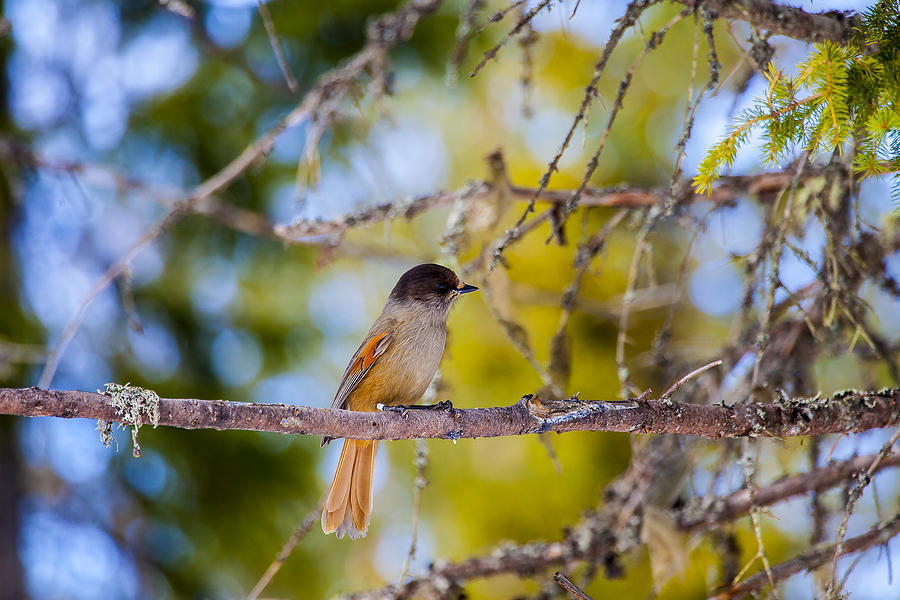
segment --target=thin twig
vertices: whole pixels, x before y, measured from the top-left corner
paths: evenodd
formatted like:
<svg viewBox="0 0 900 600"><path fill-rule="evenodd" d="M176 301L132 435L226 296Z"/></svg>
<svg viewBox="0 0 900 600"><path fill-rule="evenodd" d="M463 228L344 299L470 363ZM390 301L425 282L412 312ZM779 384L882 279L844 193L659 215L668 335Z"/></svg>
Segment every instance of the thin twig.
<svg viewBox="0 0 900 600"><path fill-rule="evenodd" d="M557 584L568 592L575 598L579 600L593 600L585 593L566 576L566 575L559 571L557 571L553 578Z"/></svg>
<svg viewBox="0 0 900 600"><path fill-rule="evenodd" d="M299 86L288 64L284 50L273 21L264 0L258 0L257 5L264 27L278 64L289 90L293 93L299 92Z"/></svg>
<svg viewBox="0 0 900 600"><path fill-rule="evenodd" d="M417 549L421 499L422 492L429 482L424 475L429 462L429 458L427 442L420 438L416 443L416 452L414 464L417 470L414 485L412 516L412 531L409 551L397 584L402 585L409 571L412 562L415 557Z"/></svg>
<svg viewBox="0 0 900 600"><path fill-rule="evenodd" d="M721 365L724 362L720 359L709 363L689 373L681 378L672 385L661 397L662 400L670 398L672 394L685 384L686 382L704 372L714 367Z"/></svg>
<svg viewBox="0 0 900 600"><path fill-rule="evenodd" d="M534 109L532 105L533 87L534 59L534 44L539 40L539 35L530 22L526 26L525 31L519 38L518 43L522 51L522 65L520 79L520 84L522 91L522 107L521 111L524 118L531 118L534 113Z"/></svg>
<svg viewBox="0 0 900 600"><path fill-rule="evenodd" d="M624 98L629 88L636 70L647 55L661 45L668 31L691 12L687 9L674 17L657 31L651 34L643 49L634 60L626 74L620 82L617 93L609 113L606 126L601 134L595 151L588 163L580 185L566 203L561 212L558 228L561 228L566 219L579 205L582 195L594 173L599 166L600 155L604 149L614 123L623 105Z"/></svg>
<svg viewBox="0 0 900 600"><path fill-rule="evenodd" d="M480 34L493 24L501 22L507 14L524 4L526 0L513 0L509 5L491 14L487 21L478 28L476 32L476 35Z"/></svg>
<svg viewBox="0 0 900 600"><path fill-rule="evenodd" d="M568 338L568 326L570 318L576 307L578 296L584 280L584 276L594 257L606 247L606 243L612 232L625 217L628 212L621 208L609 219L599 231L579 245L575 255L575 274L572 281L563 294L561 305L562 309L558 326L550 342L550 357L547 370L558 386L564 388L568 380L571 368L570 352Z"/></svg>
<svg viewBox="0 0 900 600"><path fill-rule="evenodd" d="M625 348L630 310L630 305L638 279L639 266L641 262L648 236L658 221L665 214L661 206L652 206L637 236L633 255L629 270L622 310L620 315L616 346L616 360L617 374L620 385L620 393L623 398L628 391L629 373L626 363ZM642 52L632 65L632 69L620 85L618 96L600 144L589 165L581 184L564 209L564 215L572 211L579 202L581 194L599 161L599 155L612 124L616 112L620 106L634 70L645 55L659 44L668 30L687 15L687 11L683 11L657 32L653 34Z"/></svg>
<svg viewBox="0 0 900 600"><path fill-rule="evenodd" d="M804 156L798 167L796 175L791 184L789 194L784 204L783 212L779 220L772 245L773 249L773 254L770 264L766 302L766 307L761 320L757 342L756 355L750 385L751 390L755 388L759 380L761 366L768 349L769 339L769 330L771 326L775 297L781 264L781 258L784 246L784 240L791 222L790 216L797 187L797 182L802 175L803 169L806 163L806 156Z"/></svg>
<svg viewBox="0 0 900 600"><path fill-rule="evenodd" d="M276 557L263 574L255 586L247 595L246 600L256 600L259 596L269 584L296 547L307 534L314 524L319 521L327 495L323 495L318 502L316 506L304 519L284 545Z"/></svg>
<svg viewBox="0 0 900 600"><path fill-rule="evenodd" d="M694 90L696 79L698 49L699 43L699 35L695 27L691 67L685 110L681 132L676 143L676 156L674 168L670 179L669 196L666 200L666 216L670 213L676 199L683 195L679 186L682 174L682 166L686 153L686 146L692 132L696 111L704 95L708 88L703 88L694 99Z"/></svg>
<svg viewBox="0 0 900 600"><path fill-rule="evenodd" d="M516 223L507 233L506 237L496 244L495 257L499 257L511 240L518 237L518 231L534 208L535 203L547 188L553 173L557 172L559 163L570 144L575 132L582 121L586 119L588 111L594 100L599 95L598 84L614 49L618 44L627 29L631 27L646 8L658 0L632 0L624 14L618 21L609 38L599 59L594 68L594 73L587 87L579 109L558 151L551 160L525 210Z"/></svg>
<svg viewBox="0 0 900 600"><path fill-rule="evenodd" d="M465 58L468 51L468 45L472 38L478 33L476 30L476 22L479 12L485 4L484 0L468 0L467 6L461 18L456 34L456 40L447 71L447 80L450 82L455 82L457 76L461 65Z"/></svg>
<svg viewBox="0 0 900 600"><path fill-rule="evenodd" d="M750 500L750 509L749 513L752 527L757 543L757 550L755 554L745 566L737 575L732 583L734 585L739 581L748 568L754 564L759 559L763 566L764 572L771 586L770 595L774 593L775 584L767 552L762 537L761 527L759 518L760 508L756 500L756 487L754 481L756 470L753 458L750 454L751 440L745 437L742 441L742 456L740 460L743 464L745 488L748 492Z"/></svg>
<svg viewBox="0 0 900 600"><path fill-rule="evenodd" d="M55 374L62 356L77 331L82 323L93 300L114 281L140 252L152 243L166 230L174 223L181 219L184 213L182 210L173 210L139 239L136 243L129 248L124 255L110 266L104 274L97 280L84 297L75 314L66 325L48 357L38 383L38 387L48 388Z"/></svg>
<svg viewBox="0 0 900 600"><path fill-rule="evenodd" d="M887 443L883 445L867 470L860 475L848 498L840 526L837 535L832 562L831 580L829 586L829 592L839 596L840 590L836 580L838 558L844 553L844 539L850 517L865 488L873 481L873 476L881 463L891 451L894 445L900 437L900 429L897 429Z"/></svg>
<svg viewBox="0 0 900 600"><path fill-rule="evenodd" d="M532 19L548 5L551 0L541 0L535 6L522 16L513 28L493 47L489 50L485 52L484 57L470 74L470 77L474 77L482 70L489 60L494 59L499 51L506 43L509 39L517 34L532 21Z"/></svg>
<svg viewBox="0 0 900 600"><path fill-rule="evenodd" d="M708 5L702 4L699 10L701 16L703 20L703 30L706 37L709 51L707 55L710 73L707 89L712 90L716 88L719 81L719 74L721 67L718 58L718 54L716 49L714 31L714 21L717 16L714 10L710 9Z"/></svg>

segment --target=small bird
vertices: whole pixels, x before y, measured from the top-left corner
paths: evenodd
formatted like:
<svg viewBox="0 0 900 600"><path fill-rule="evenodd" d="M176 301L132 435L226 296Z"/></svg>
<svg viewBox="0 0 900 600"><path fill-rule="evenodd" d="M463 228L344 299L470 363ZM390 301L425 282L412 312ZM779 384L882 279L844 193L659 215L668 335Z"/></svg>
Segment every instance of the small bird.
<svg viewBox="0 0 900 600"><path fill-rule="evenodd" d="M461 282L452 270L438 264L420 264L403 274L391 292L382 311L351 360L343 375L331 407L373 413L380 406L410 406L421 398L436 373L444 351L448 313L457 298L478 288ZM353 539L366 536L372 508L372 482L378 441L346 439L321 517L323 531L327 534L335 531L338 538L348 535ZM323 437L322 446L330 442L332 438Z"/></svg>

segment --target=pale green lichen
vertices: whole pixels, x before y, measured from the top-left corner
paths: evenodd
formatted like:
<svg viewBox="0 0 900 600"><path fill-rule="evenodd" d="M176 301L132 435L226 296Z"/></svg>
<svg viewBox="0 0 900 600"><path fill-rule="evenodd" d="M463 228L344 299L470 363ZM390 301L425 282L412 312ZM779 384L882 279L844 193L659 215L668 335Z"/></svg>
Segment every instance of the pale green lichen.
<svg viewBox="0 0 900 600"><path fill-rule="evenodd" d="M123 385L114 383L107 383L104 390L97 391L111 398L111 404L115 407L123 428L130 426L132 428L133 456L138 459L142 453L138 440L138 431L144 422L142 415L146 416L149 423L155 428L159 421L159 397L157 393L151 390L127 384ZM102 429L101 431L101 441L108 445Z"/></svg>
<svg viewBox="0 0 900 600"><path fill-rule="evenodd" d="M98 419L96 428L99 433L101 443L106 447L110 446L112 441L116 441L112 434L112 429L113 421L105 421L101 419ZM117 445L117 452L118 450L118 443Z"/></svg>

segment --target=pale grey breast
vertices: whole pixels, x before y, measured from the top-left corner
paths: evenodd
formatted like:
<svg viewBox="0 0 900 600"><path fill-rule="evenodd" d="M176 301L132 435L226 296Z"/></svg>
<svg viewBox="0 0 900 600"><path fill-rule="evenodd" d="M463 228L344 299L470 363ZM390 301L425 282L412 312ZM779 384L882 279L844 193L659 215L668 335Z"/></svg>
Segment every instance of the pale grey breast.
<svg viewBox="0 0 900 600"><path fill-rule="evenodd" d="M378 321L389 320L394 323L391 345L383 357L396 377L396 383L393 390L384 390L393 397L388 402L392 404L411 404L419 401L436 373L443 354L446 338L446 321L451 303L428 303L412 301L408 302L388 303Z"/></svg>
<svg viewBox="0 0 900 600"><path fill-rule="evenodd" d="M396 348L391 352L391 361L401 371L400 377L403 381L397 388L407 393L405 398L396 398L395 402L402 404L417 402L423 395L438 369L444 350L446 339L446 322L442 315L424 314L414 319L408 319L400 325L394 339L398 340Z"/></svg>

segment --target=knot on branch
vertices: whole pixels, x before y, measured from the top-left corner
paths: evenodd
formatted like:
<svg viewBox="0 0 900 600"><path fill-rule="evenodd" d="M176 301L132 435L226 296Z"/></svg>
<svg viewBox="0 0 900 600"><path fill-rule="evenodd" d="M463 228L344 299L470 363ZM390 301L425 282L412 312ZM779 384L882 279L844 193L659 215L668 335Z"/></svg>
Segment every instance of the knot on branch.
<svg viewBox="0 0 900 600"><path fill-rule="evenodd" d="M143 423L142 414L147 417L148 421L155 429L159 422L159 405L160 399L157 393L151 390L127 384L106 383L104 390L98 392L110 398L110 402L114 407L123 427L132 426L133 456L138 459L141 455L141 450L138 440L138 431ZM108 446L109 434L109 427L103 427L101 431L101 441Z"/></svg>
<svg viewBox="0 0 900 600"><path fill-rule="evenodd" d="M526 409L531 417L541 422L540 432L549 431L552 426L579 421L590 417L596 414L612 410L620 410L638 408L638 403L632 400L620 401L583 401L578 399L577 393L570 397L560 400L551 399L547 400L541 398L540 394L529 394L524 396L519 400L518 404Z"/></svg>
<svg viewBox="0 0 900 600"><path fill-rule="evenodd" d="M765 71L774 56L775 50L769 43L767 39L754 33L750 38L751 43L750 56L761 70Z"/></svg>

